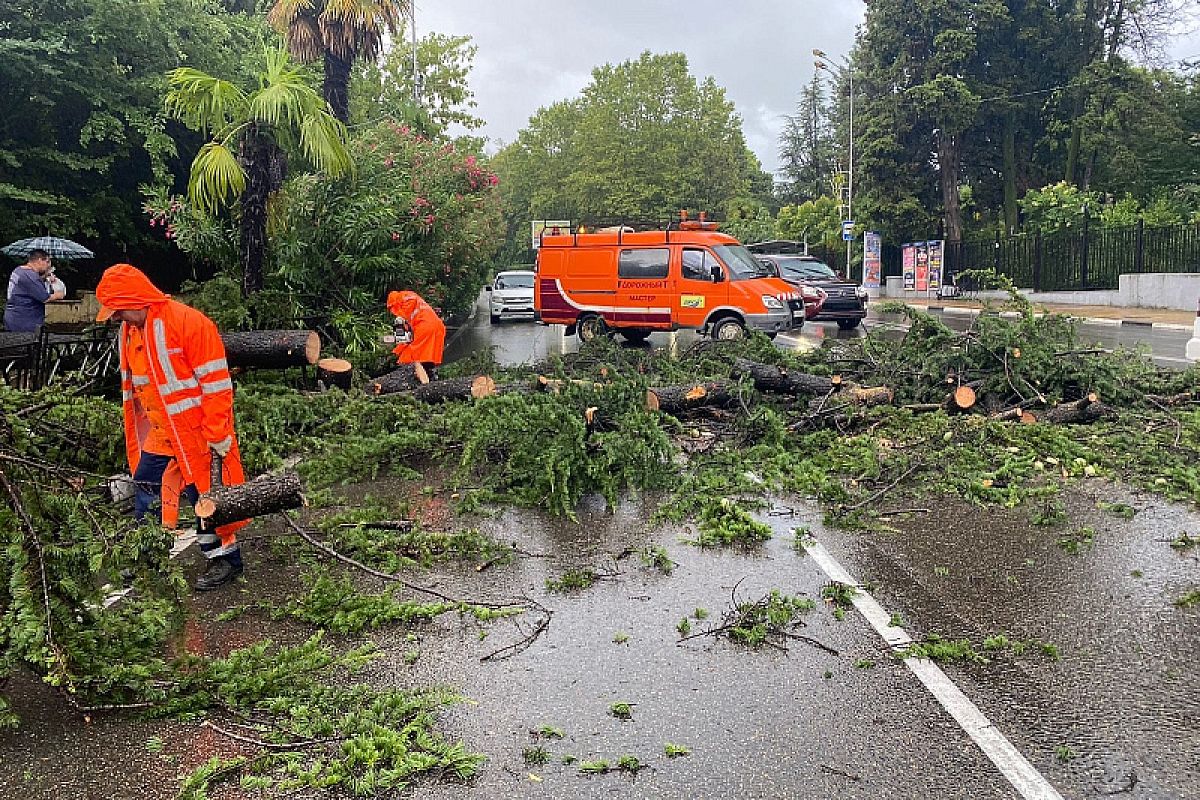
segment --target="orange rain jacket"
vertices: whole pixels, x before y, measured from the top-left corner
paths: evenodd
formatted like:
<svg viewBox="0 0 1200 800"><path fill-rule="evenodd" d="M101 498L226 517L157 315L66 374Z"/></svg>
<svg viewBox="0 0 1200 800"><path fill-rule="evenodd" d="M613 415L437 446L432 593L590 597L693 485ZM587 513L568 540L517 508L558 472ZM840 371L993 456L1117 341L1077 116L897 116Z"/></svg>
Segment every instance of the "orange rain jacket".
<svg viewBox="0 0 1200 800"><path fill-rule="evenodd" d="M150 376L135 376L139 382L148 378L156 393L141 392L161 404L155 416L166 421L174 458L162 481L163 524L173 529L178 521L179 498L185 485L194 485L202 494L211 487L212 454L208 443L231 443L222 463L222 482L233 486L245 481L234 429L232 384L222 342L215 324L200 312L174 300L157 289L141 271L128 264L118 264L106 270L95 292L105 311L147 309L147 317L142 332ZM150 416L135 399L135 377L129 364L130 325L123 322L119 340L126 451L132 473L136 471L143 445L151 429ZM236 531L249 523L244 521L216 529L221 547L205 554L213 557L236 549Z"/></svg>
<svg viewBox="0 0 1200 800"><path fill-rule="evenodd" d="M398 344L393 351L398 357L396 363L407 363L422 362L438 365L442 363L446 329L444 324L432 307L417 294L411 291L396 291L388 294L387 307L396 316L404 317L410 324L413 334L413 342Z"/></svg>

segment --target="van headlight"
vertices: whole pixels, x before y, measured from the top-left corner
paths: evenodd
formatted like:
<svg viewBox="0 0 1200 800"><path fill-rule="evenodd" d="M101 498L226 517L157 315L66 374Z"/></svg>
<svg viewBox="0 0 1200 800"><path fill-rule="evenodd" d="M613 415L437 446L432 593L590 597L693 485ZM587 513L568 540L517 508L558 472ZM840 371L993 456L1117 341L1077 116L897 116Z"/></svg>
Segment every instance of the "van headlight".
<svg viewBox="0 0 1200 800"><path fill-rule="evenodd" d="M769 310L784 310L785 308L784 303L774 296L765 295L761 298L765 307Z"/></svg>
<svg viewBox="0 0 1200 800"><path fill-rule="evenodd" d="M856 287L856 294L859 299L865 299L868 297L868 293L866 289L862 287Z"/></svg>

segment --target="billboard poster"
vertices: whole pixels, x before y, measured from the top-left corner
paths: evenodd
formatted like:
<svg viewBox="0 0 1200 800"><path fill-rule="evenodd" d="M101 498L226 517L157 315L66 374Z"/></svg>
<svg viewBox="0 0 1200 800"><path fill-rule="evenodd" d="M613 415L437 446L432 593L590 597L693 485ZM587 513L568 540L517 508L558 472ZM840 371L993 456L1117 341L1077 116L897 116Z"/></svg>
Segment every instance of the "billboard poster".
<svg viewBox="0 0 1200 800"><path fill-rule="evenodd" d="M903 287L905 290L910 291L915 289L916 244L911 243L902 244L902 265Z"/></svg>
<svg viewBox="0 0 1200 800"><path fill-rule="evenodd" d="M928 281L928 254L929 256L928 242L919 242L914 245L915 249L915 290L918 292L927 292L929 288Z"/></svg>
<svg viewBox="0 0 1200 800"><path fill-rule="evenodd" d="M929 290L938 291L942 287L943 277L944 240L928 241L928 274Z"/></svg>
<svg viewBox="0 0 1200 800"><path fill-rule="evenodd" d="M531 222L532 244L532 249L538 249L543 232L547 235L569 234L571 231L571 220L534 220Z"/></svg>
<svg viewBox="0 0 1200 800"><path fill-rule="evenodd" d="M879 288L881 284L881 236L879 232L867 231L864 236L863 286L867 288Z"/></svg>

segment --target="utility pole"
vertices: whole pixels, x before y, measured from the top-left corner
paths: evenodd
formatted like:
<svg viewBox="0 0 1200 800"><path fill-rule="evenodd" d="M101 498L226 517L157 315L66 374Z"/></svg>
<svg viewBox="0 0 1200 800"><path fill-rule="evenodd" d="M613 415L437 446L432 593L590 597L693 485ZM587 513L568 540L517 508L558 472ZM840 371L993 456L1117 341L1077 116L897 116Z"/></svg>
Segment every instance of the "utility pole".
<svg viewBox="0 0 1200 800"><path fill-rule="evenodd" d="M845 77L848 83L849 127L848 155L849 159L847 176L846 219L853 221L854 153L854 104L853 71L849 63L843 58L840 66L828 64L831 60L825 52L819 49L813 49L812 53L818 59L815 63L817 70L824 70L837 77ZM852 278L852 260L853 238L847 241L847 252L846 275L848 280Z"/></svg>
<svg viewBox="0 0 1200 800"><path fill-rule="evenodd" d="M409 0L409 21L412 56L412 86L414 105L419 107L421 103L421 78L418 65L417 43L417 39L415 15L415 0Z"/></svg>

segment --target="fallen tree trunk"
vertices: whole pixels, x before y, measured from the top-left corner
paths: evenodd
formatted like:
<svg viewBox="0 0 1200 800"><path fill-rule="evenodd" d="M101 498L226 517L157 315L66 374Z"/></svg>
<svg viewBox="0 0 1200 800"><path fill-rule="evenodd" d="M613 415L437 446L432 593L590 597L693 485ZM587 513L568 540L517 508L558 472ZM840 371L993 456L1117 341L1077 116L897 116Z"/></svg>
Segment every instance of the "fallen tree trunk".
<svg viewBox="0 0 1200 800"><path fill-rule="evenodd" d="M967 411L974 407L978 399L976 389L982 385L982 381L969 384L961 384L948 393L942 404L947 413L955 413Z"/></svg>
<svg viewBox="0 0 1200 800"><path fill-rule="evenodd" d="M734 361L731 371L732 377L751 376L757 391L790 394L827 394L842 383L841 376L819 376L806 373L791 372L781 367L753 362L747 359L739 358Z"/></svg>
<svg viewBox="0 0 1200 800"><path fill-rule="evenodd" d="M890 404L894 398L894 391L888 386L870 387L863 387L856 384L850 384L829 398L822 397L814 399L809 402L809 409L811 413L832 412L851 406L866 408L881 405Z"/></svg>
<svg viewBox="0 0 1200 800"><path fill-rule="evenodd" d="M707 382L693 385L658 387L650 388L647 397L647 406L652 410L657 410L673 415L702 407L723 407L732 404L736 399L726 384L718 382Z"/></svg>
<svg viewBox="0 0 1200 800"><path fill-rule="evenodd" d="M274 475L264 475L238 485L230 486L214 486L196 501L195 510L203 529L210 530L220 526L280 511L297 508L304 504L300 476L292 470Z"/></svg>
<svg viewBox="0 0 1200 800"><path fill-rule="evenodd" d="M305 330L273 330L269 331L239 331L222 333L221 337L226 353L226 359L230 367L250 367L279 368L317 364L320 352L320 339L316 332Z"/></svg>
<svg viewBox="0 0 1200 800"><path fill-rule="evenodd" d="M488 376L478 376L434 381L415 387L411 393L415 399L431 404L460 400L478 399L496 394L496 386L494 380Z"/></svg>
<svg viewBox="0 0 1200 800"><path fill-rule="evenodd" d="M1086 424L1116 413L1100 402L1097 394L1091 393L1079 400L1061 404L1038 415L1036 421L1052 424Z"/></svg>
<svg viewBox="0 0 1200 800"><path fill-rule="evenodd" d="M598 389L602 389L609 385L602 383L577 379L567 380L551 378L544 376L537 376L537 385L540 390L558 394L565 388L571 385L582 386Z"/></svg>
<svg viewBox="0 0 1200 800"><path fill-rule="evenodd" d="M989 419L1000 422L1019 422L1026 425L1035 423L1038 421L1036 416L1031 412L1018 406L998 412L989 416Z"/></svg>
<svg viewBox="0 0 1200 800"><path fill-rule="evenodd" d="M1146 400L1152 403L1168 407L1172 407L1200 402L1200 390L1191 390L1172 395L1160 395L1146 394Z"/></svg>
<svg viewBox="0 0 1200 800"><path fill-rule="evenodd" d="M407 363L401 365L396 369L376 379L368 384L367 390L369 394L382 395L408 391L430 382L427 372L420 363Z"/></svg>
<svg viewBox="0 0 1200 800"><path fill-rule="evenodd" d="M351 362L343 359L331 358L324 358L317 362L316 376L318 381L325 389L338 388L348 392L351 387L353 372L353 366Z"/></svg>

